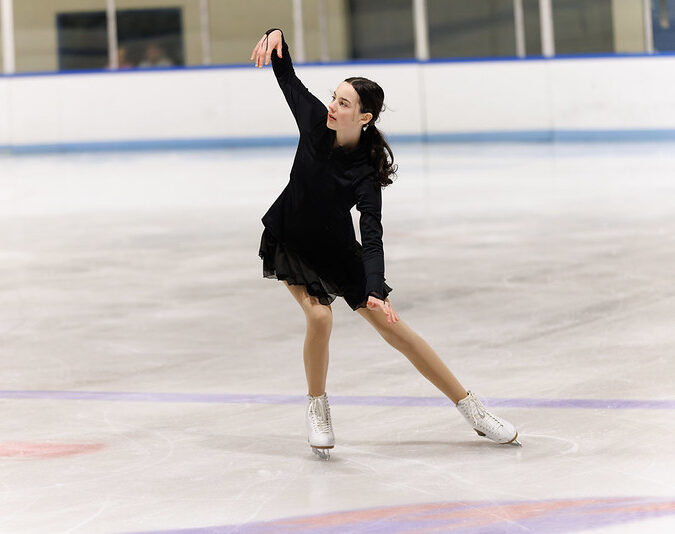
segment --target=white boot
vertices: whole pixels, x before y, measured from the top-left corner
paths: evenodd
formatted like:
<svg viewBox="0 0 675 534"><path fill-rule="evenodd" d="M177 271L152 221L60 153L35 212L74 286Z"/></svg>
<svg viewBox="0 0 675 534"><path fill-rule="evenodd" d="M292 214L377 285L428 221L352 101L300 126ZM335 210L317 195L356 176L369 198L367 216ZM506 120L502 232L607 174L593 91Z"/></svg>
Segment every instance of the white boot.
<svg viewBox="0 0 675 534"><path fill-rule="evenodd" d="M308 436L308 440L313 452L322 459L326 460L330 458L329 449L333 448L335 443L329 405L326 392L322 396L314 397L307 394L306 423L306 427Z"/></svg>
<svg viewBox="0 0 675 534"><path fill-rule="evenodd" d="M478 434L501 444L507 444L522 445L517 439L518 433L514 425L488 412L483 404L472 392L468 391L468 396L457 403L456 407Z"/></svg>

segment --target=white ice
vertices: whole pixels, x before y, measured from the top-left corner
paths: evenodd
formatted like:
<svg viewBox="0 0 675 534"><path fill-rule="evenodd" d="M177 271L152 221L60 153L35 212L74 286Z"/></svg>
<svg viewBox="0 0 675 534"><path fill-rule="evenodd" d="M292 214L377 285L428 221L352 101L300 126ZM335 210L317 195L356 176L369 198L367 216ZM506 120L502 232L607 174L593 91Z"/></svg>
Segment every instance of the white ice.
<svg viewBox="0 0 675 534"><path fill-rule="evenodd" d="M336 523L338 532L418 532L430 526L414 515L431 503L486 505L453 520L439 515L438 532L653 532L675 532L675 145L669 144L520 144L392 145L400 167L398 181L384 192L384 241L390 298L401 318L432 345L465 386L487 399L506 399L506 405L493 410L518 425L523 448L500 447L478 437L452 406L331 403L336 442L330 462L321 462L311 453L304 434L303 403L268 401L262 396L306 394L302 355L305 319L298 305L281 282L263 279L258 250L262 216L287 182L293 148L0 156L0 533L115 533L229 526L221 532L250 532L233 526L305 516L311 531L327 528L323 514L367 509L359 523ZM335 397L443 397L340 298L335 302L327 393ZM562 500L572 500L573 511L626 497L639 500L630 510L589 513L589 524L554 510ZM619 400L619 407L526 406L531 399ZM190 394L251 395L255 402L204 397L203 402L187 402ZM383 523L376 509L406 506L395 524ZM99 399L67 399L64 392L100 392ZM541 523L532 523L531 514L548 505L554 509ZM119 392L139 393L135 400L115 398ZM53 452L55 446L74 446L71 452ZM653 405L631 405L629 401L661 401Z"/></svg>

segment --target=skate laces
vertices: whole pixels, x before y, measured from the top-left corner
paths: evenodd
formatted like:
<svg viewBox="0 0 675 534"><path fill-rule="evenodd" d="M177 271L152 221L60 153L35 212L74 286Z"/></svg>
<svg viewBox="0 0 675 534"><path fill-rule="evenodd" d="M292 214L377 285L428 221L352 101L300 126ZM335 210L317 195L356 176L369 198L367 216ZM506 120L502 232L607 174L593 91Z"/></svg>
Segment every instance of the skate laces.
<svg viewBox="0 0 675 534"><path fill-rule="evenodd" d="M321 432L323 433L327 433L331 431L331 423L330 410L327 399L324 393L324 395L317 397L310 397L309 410L313 426Z"/></svg>
<svg viewBox="0 0 675 534"><path fill-rule="evenodd" d="M478 425L478 421L477 416L485 423L487 418L489 418L493 424L495 423L500 426L503 426L503 423L485 409L484 405L482 403L473 393L469 392L467 402L469 406L469 410L471 414L474 424Z"/></svg>

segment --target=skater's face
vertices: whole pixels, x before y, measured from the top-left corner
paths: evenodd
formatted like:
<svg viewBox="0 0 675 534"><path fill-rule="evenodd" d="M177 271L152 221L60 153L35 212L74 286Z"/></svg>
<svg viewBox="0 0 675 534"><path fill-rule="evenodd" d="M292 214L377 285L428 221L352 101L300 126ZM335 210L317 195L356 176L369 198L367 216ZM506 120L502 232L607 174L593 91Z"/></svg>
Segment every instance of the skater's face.
<svg viewBox="0 0 675 534"><path fill-rule="evenodd" d="M372 113L361 113L360 106L360 100L358 94L351 84L347 82L342 82L335 91L328 107L327 126L332 129L338 131L342 130L348 132L350 131L357 132L372 119Z"/></svg>

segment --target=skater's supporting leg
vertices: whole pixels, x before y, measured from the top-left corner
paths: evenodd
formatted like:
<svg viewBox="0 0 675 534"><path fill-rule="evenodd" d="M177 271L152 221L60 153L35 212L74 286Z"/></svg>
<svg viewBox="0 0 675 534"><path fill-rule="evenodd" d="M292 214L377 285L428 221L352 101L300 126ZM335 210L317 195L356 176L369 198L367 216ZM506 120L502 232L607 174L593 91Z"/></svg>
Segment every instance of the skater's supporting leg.
<svg viewBox="0 0 675 534"><path fill-rule="evenodd" d="M306 317L306 335L303 350L304 363L308 386L308 393L313 396L320 396L325 393L326 381L329 359L329 341L332 328L332 310L330 306L321 304L317 298L308 294L304 285L291 285L283 281L303 309Z"/></svg>
<svg viewBox="0 0 675 534"><path fill-rule="evenodd" d="M357 311L371 324L390 345L405 355L418 370L424 376L456 404L462 399L466 397L468 393L427 342L417 334L402 320L395 323L387 323L387 316L378 310L371 310L360 307Z"/></svg>

